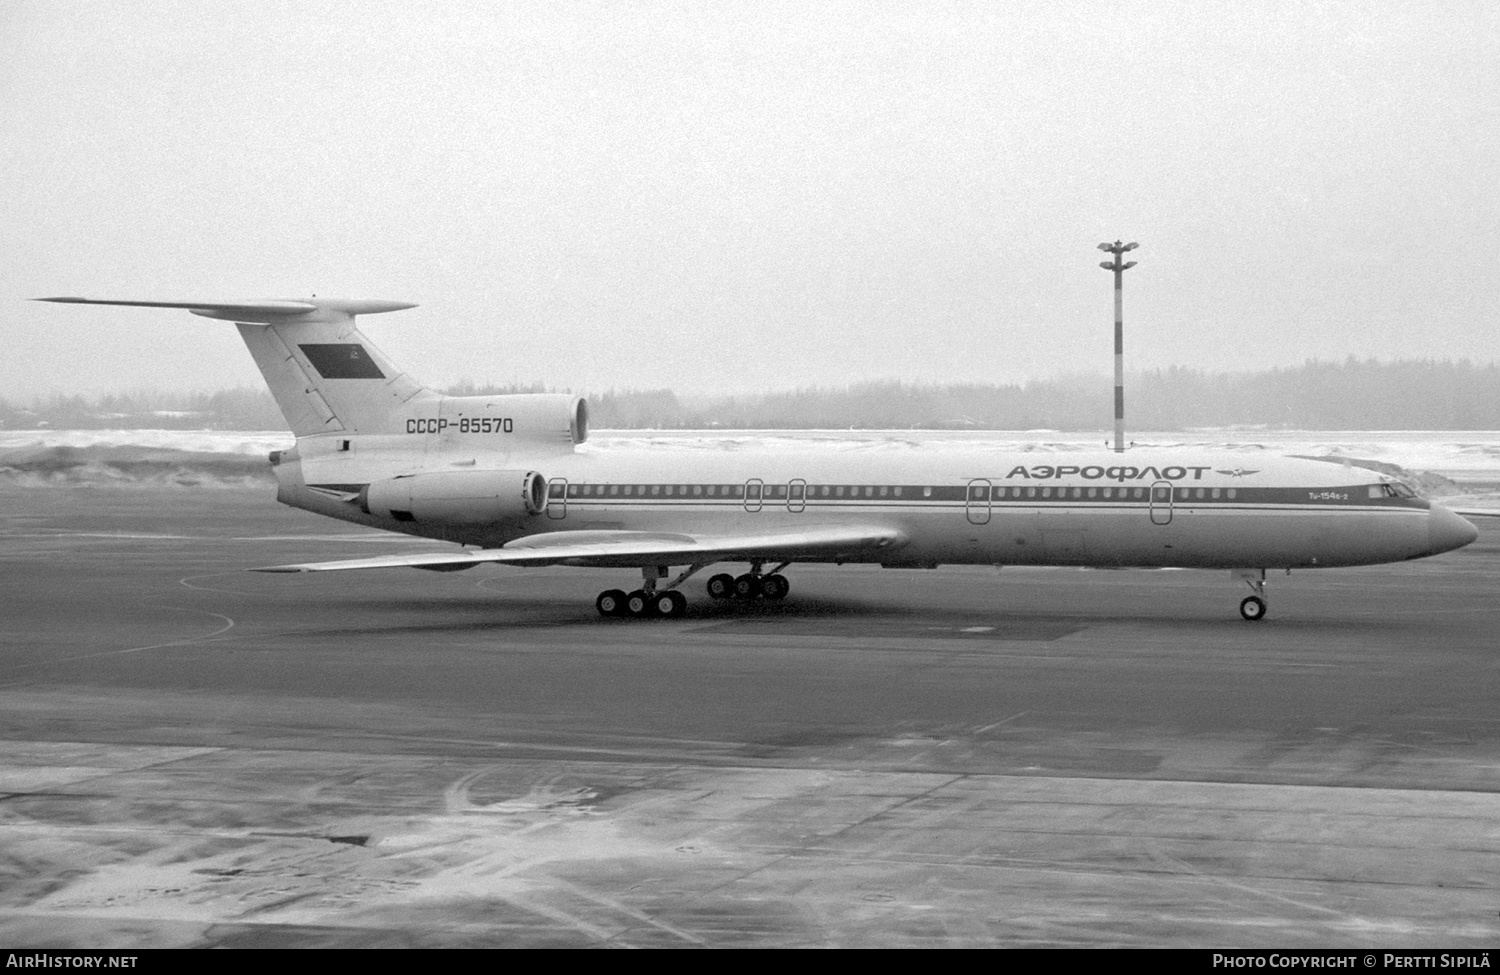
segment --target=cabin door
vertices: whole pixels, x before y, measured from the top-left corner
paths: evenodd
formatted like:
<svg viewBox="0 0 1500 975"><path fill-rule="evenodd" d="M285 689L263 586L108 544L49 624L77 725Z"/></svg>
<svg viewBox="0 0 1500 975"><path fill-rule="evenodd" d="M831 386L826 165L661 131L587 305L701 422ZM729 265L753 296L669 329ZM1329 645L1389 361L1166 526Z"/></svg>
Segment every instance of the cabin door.
<svg viewBox="0 0 1500 975"><path fill-rule="evenodd" d="M990 499L991 491L991 482L986 479L973 479L969 483L966 495L966 518L972 524L981 525L989 523L991 513Z"/></svg>
<svg viewBox="0 0 1500 975"><path fill-rule="evenodd" d="M548 504L546 510L548 517L555 520L565 519L567 510L567 500L569 484L566 478L553 478L548 481Z"/></svg>
<svg viewBox="0 0 1500 975"><path fill-rule="evenodd" d="M1156 480L1150 488L1150 515L1152 523L1158 525L1167 525L1171 523L1173 512L1174 488L1172 482L1164 480Z"/></svg>
<svg viewBox="0 0 1500 975"><path fill-rule="evenodd" d="M753 478L746 481L744 492L743 504L746 511L753 512L760 512L763 502L762 497L765 483L759 478Z"/></svg>
<svg viewBox="0 0 1500 975"><path fill-rule="evenodd" d="M787 492L787 511L792 512L800 512L804 510L806 503L807 485L805 480L799 478L789 481Z"/></svg>

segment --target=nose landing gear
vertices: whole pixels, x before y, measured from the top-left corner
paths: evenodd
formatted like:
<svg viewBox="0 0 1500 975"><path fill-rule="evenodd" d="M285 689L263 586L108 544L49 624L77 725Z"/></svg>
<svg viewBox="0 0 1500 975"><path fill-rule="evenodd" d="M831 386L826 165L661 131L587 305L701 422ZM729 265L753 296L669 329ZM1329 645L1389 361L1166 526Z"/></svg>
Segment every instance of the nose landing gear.
<svg viewBox="0 0 1500 975"><path fill-rule="evenodd" d="M1240 604L1240 613L1246 621L1258 621L1264 618L1268 610L1265 594L1265 570L1240 569L1242 570L1231 570L1232 577L1245 581L1254 592L1254 595L1244 598Z"/></svg>

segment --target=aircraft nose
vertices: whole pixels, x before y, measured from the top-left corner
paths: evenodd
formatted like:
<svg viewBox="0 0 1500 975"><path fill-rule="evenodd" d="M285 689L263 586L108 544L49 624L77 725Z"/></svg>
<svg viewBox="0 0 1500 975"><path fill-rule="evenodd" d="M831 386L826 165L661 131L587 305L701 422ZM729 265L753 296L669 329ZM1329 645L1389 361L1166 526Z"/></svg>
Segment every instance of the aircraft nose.
<svg viewBox="0 0 1500 975"><path fill-rule="evenodd" d="M1429 538L1430 552L1434 554L1450 551L1468 545L1478 537L1478 530L1468 521L1451 511L1438 505L1432 505L1429 512Z"/></svg>

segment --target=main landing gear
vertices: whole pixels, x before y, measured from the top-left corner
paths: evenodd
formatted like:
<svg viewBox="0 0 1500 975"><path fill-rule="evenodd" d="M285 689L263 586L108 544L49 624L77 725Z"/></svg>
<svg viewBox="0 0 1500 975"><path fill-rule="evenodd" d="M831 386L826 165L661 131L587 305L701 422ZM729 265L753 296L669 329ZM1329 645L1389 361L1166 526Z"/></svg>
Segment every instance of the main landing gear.
<svg viewBox="0 0 1500 975"><path fill-rule="evenodd" d="M687 599L676 587L705 566L696 564L661 586L657 580L666 579L668 567L646 567L642 569L643 583L641 588L629 593L616 589L602 591L596 599L596 609L602 616L636 618L680 618L686 613ZM764 599L774 601L784 599L790 590L790 582L779 572L790 563L783 562L770 573L762 573L761 563L755 563L750 572L737 577L726 574L717 574L710 579L707 586L708 594L715 599Z"/></svg>
<svg viewBox="0 0 1500 975"><path fill-rule="evenodd" d="M1246 621L1258 621L1263 619L1268 611L1265 590L1265 569L1255 570L1243 569L1245 570L1231 570L1232 576L1246 582L1255 593L1240 602L1240 613Z"/></svg>
<svg viewBox="0 0 1500 975"><path fill-rule="evenodd" d="M636 618L657 617L676 618L685 615L687 600L683 594L675 590L648 592L644 589L634 591L628 594L621 590L615 589L601 592L596 600L596 608L602 616L622 616Z"/></svg>
<svg viewBox="0 0 1500 975"><path fill-rule="evenodd" d="M713 576L708 582L707 591L712 598L721 600L734 599L749 600L759 598L774 601L784 599L789 592L790 582L779 572L789 564L784 562L769 573L763 573L759 562L753 566L751 571L736 578L726 573Z"/></svg>
<svg viewBox="0 0 1500 975"><path fill-rule="evenodd" d="M596 608L601 615L627 617L640 619L649 617L678 618L686 614L687 598L674 588L703 566L691 566L663 588L658 589L658 580L667 577L670 568L664 566L642 567L643 584L641 588L629 593L614 589L601 592L596 600Z"/></svg>
<svg viewBox="0 0 1500 975"><path fill-rule="evenodd" d="M634 618L679 618L686 614L687 599L677 588L681 583L701 569L703 564L689 567L659 589L657 581L668 577L669 567L663 566L645 567L641 569L643 579L642 588L629 593L615 589L604 591L596 598L596 608L601 615Z"/></svg>

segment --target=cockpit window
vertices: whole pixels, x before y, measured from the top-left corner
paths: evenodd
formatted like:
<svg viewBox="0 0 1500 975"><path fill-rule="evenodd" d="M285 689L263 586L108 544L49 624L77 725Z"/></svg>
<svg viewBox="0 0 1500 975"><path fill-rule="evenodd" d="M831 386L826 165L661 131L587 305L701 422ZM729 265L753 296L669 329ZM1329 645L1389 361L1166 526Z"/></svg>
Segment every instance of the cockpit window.
<svg viewBox="0 0 1500 975"><path fill-rule="evenodd" d="M1398 482L1388 482L1370 486L1368 495L1372 498L1415 498L1416 494L1414 490L1404 483Z"/></svg>

